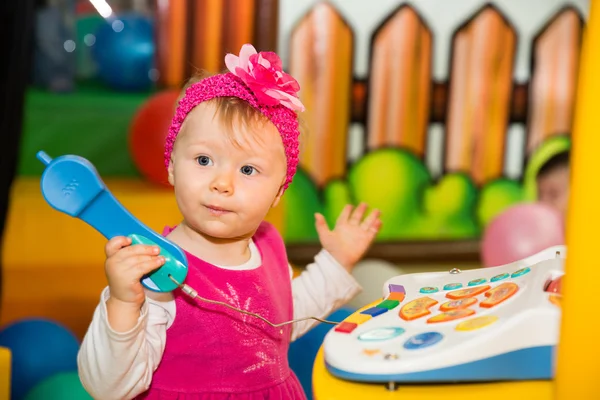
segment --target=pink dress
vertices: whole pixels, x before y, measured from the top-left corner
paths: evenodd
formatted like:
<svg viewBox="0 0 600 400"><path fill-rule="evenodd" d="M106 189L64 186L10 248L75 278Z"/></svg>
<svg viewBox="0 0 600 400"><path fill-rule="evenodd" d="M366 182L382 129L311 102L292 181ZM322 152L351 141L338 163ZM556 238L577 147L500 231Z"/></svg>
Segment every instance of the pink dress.
<svg viewBox="0 0 600 400"><path fill-rule="evenodd" d="M159 399L228 400L307 399L300 384L289 367L287 353L291 338L291 325L275 328L256 318L229 309L221 305L215 305L193 300L178 290L174 292L176 307L176 316L172 326L167 330L166 345L162 359L154 374L150 388L137 398L150 400ZM203 297L225 302L237 308L256 313L275 323L291 320L293 316L293 306L288 261L283 241L274 227L263 222L253 238L262 258L262 266L252 270L226 270L205 262L187 252L189 270L186 282Z"/></svg>

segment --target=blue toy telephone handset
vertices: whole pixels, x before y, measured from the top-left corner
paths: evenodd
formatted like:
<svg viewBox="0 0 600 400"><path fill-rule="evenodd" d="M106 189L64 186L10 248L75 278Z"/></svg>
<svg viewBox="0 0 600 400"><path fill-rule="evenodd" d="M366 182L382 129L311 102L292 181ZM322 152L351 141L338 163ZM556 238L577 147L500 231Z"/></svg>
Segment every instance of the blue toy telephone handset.
<svg viewBox="0 0 600 400"><path fill-rule="evenodd" d="M177 245L158 234L146 226L125 209L108 189L100 177L95 167L85 158L73 155L66 155L53 159L43 151L39 151L36 156L46 167L41 178L41 189L43 197L51 207L66 214L80 219L87 223L108 239L117 236L129 236L134 244L158 245L160 249L160 254L166 259L165 264L142 279L141 283L150 290L158 292L168 292L177 288L178 284L174 282L183 283L187 275L188 263L184 252Z"/></svg>

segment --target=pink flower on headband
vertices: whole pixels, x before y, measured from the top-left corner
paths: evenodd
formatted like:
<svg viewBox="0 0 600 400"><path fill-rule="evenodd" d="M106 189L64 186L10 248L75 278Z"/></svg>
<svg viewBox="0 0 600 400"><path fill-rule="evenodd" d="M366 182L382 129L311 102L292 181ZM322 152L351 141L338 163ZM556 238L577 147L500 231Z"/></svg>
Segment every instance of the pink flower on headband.
<svg viewBox="0 0 600 400"><path fill-rule="evenodd" d="M274 106L279 104L295 111L304 111L305 107L297 97L297 93L300 88L298 82L291 76L283 72L281 60L275 52L263 52L257 53L256 49L250 44L244 44L240 51L239 57L232 54L227 54L225 58L225 63L229 71L241 79L250 89L254 94L259 102L268 106Z"/></svg>

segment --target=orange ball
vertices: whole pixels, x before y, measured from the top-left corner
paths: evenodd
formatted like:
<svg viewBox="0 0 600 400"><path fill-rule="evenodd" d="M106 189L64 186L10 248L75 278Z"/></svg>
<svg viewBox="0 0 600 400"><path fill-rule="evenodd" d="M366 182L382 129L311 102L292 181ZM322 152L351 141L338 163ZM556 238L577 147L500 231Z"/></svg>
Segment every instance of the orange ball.
<svg viewBox="0 0 600 400"><path fill-rule="evenodd" d="M164 163L164 145L176 106L177 99L180 93L178 90L165 90L150 97L136 113L129 130L129 150L134 163L138 170L147 180L163 186L170 187L167 177L167 172Z"/></svg>

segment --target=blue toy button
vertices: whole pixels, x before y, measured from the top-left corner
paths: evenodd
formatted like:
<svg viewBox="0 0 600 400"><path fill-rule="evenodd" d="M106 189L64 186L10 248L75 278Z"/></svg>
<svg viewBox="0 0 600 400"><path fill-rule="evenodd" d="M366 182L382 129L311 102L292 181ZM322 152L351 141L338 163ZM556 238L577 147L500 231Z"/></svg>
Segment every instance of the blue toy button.
<svg viewBox="0 0 600 400"><path fill-rule="evenodd" d="M420 289L420 293L426 293L424 294L430 293L434 293L438 292L439 289L436 287L423 287Z"/></svg>
<svg viewBox="0 0 600 400"><path fill-rule="evenodd" d="M400 327L382 327L370 330L359 335L358 338L361 341L367 341L371 342L376 341L383 341L392 339L401 335L406 331Z"/></svg>
<svg viewBox="0 0 600 400"><path fill-rule="evenodd" d="M468 286L474 286L482 284L487 282L488 281L484 278L479 278L481 279L476 279L469 282L468 281Z"/></svg>
<svg viewBox="0 0 600 400"><path fill-rule="evenodd" d="M365 314L370 315L373 317L375 317L384 313L388 311L388 308L372 307L371 308L361 311L361 314Z"/></svg>
<svg viewBox="0 0 600 400"><path fill-rule="evenodd" d="M433 345L441 341L443 337L443 335L437 332L424 332L416 335L408 339L404 344L404 348L409 350L413 350L425 348Z"/></svg>
<svg viewBox="0 0 600 400"><path fill-rule="evenodd" d="M450 284L446 284L443 288L445 290L453 290L461 288L463 286L462 283L448 283Z"/></svg>
<svg viewBox="0 0 600 400"><path fill-rule="evenodd" d="M503 280L509 277L509 275L508 273L504 273L495 276L490 279L491 282L494 282L498 281Z"/></svg>
<svg viewBox="0 0 600 400"><path fill-rule="evenodd" d="M525 268L520 269L512 273L511 277L514 278L519 277L526 274L530 272L530 268L529 267L525 267Z"/></svg>

